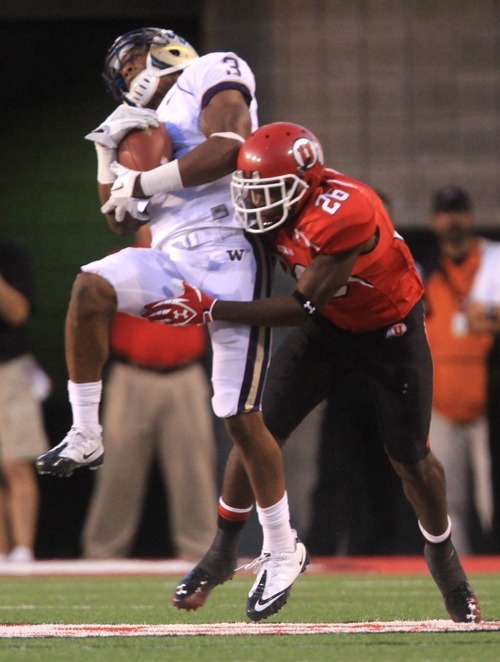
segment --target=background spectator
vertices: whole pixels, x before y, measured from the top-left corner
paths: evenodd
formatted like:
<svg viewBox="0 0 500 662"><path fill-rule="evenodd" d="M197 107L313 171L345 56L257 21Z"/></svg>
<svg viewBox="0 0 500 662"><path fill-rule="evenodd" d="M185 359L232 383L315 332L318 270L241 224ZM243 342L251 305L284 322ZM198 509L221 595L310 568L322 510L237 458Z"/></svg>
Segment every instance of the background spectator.
<svg viewBox="0 0 500 662"><path fill-rule="evenodd" d="M217 495L216 482L216 452L208 379L201 361L206 352L206 331L201 327L180 329L117 313L112 330L111 343L112 357L105 385L103 411L103 437L106 460L96 475L96 481L83 534L83 554L90 558L126 557L132 548L139 525L153 461L159 462L168 505L168 519L175 556L191 559L199 557L210 543L215 532ZM150 246L150 235L148 225L138 231L138 246Z"/></svg>
<svg viewBox="0 0 500 662"><path fill-rule="evenodd" d="M434 391L430 438L431 447L444 466L447 479L449 510L453 525L455 546L461 555L480 550L471 538L471 516L475 513L479 519L484 544L491 531L493 510L491 470L486 413L486 362L492 339L489 333L474 334L469 329L466 311L466 300L486 249L487 241L474 235L474 218L471 200L467 192L455 186L448 186L436 191L432 203L431 226L437 238L439 253L437 261L426 278L427 329L434 365Z"/></svg>
<svg viewBox="0 0 500 662"><path fill-rule="evenodd" d="M47 395L43 381L36 382L38 376L43 380L45 375L37 365L32 355L26 324L33 310L35 294L35 275L31 255L22 245L1 239L0 244L0 559L12 561L26 562L33 561L39 499L38 485L33 467L33 460L48 447L48 441L45 433L39 396ZM40 383L42 387L41 393L35 390Z"/></svg>
<svg viewBox="0 0 500 662"><path fill-rule="evenodd" d="M500 401L500 242L493 242L486 253L476 276L473 288L471 292L468 310L471 327L473 331L481 333L485 331L494 333L494 342L488 357L488 416L490 439L494 501L493 538L494 549L496 553L500 552L500 409L498 405Z"/></svg>

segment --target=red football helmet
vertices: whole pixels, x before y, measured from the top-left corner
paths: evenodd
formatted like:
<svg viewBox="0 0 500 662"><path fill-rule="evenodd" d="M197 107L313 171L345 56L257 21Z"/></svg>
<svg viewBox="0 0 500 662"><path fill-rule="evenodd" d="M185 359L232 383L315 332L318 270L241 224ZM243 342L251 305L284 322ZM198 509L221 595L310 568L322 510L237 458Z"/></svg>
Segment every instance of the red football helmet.
<svg viewBox="0 0 500 662"><path fill-rule="evenodd" d="M288 219L292 211L297 211L297 205L301 200L301 206L321 180L324 166L323 150L319 141L308 129L296 124L284 122L278 122L263 126L254 132L245 142L240 150L237 163L237 170L233 175L231 185L232 197L237 216L244 229L253 233L263 233L280 226Z"/></svg>

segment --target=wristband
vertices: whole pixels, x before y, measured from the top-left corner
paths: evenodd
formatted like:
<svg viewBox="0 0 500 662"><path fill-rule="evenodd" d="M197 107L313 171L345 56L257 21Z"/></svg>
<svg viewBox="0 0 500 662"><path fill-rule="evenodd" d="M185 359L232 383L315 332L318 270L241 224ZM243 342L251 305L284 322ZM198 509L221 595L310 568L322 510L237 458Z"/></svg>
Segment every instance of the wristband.
<svg viewBox="0 0 500 662"><path fill-rule="evenodd" d="M319 317L319 313L317 308L315 304L304 295L304 294L297 290L292 291L292 296L299 302L306 314L312 317Z"/></svg>
<svg viewBox="0 0 500 662"><path fill-rule="evenodd" d="M220 300L216 298L212 300L212 302L208 311L204 311L203 315L203 319L204 323L214 322L215 321L213 317L213 312L215 304Z"/></svg>
<svg viewBox="0 0 500 662"><path fill-rule="evenodd" d="M116 151L100 144L96 142L95 146L97 157L98 166L97 171L97 181L101 184L112 184L116 180L116 176L111 169L111 163L116 161Z"/></svg>
<svg viewBox="0 0 500 662"><path fill-rule="evenodd" d="M210 137L220 137L228 139L238 140L239 142L244 143L245 139L240 135L234 132L217 132L210 134L209 138Z"/></svg>
<svg viewBox="0 0 500 662"><path fill-rule="evenodd" d="M180 174L178 159L175 160L143 173L140 176L140 184L146 197L150 197L156 193L167 192L183 188L183 186Z"/></svg>

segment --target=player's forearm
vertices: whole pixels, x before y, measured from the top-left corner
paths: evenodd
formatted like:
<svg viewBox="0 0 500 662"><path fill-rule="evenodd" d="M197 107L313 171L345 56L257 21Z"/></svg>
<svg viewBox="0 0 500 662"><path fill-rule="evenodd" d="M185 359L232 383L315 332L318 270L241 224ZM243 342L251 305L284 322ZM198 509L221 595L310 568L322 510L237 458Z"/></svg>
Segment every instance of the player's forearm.
<svg viewBox="0 0 500 662"><path fill-rule="evenodd" d="M179 168L182 181L185 187L194 186L214 181L235 171L237 158L241 143L235 140L215 136L210 138L179 159Z"/></svg>
<svg viewBox="0 0 500 662"><path fill-rule="evenodd" d="M307 316L302 307L293 296L277 296L250 302L235 302L218 300L211 311L214 320L250 325L271 327L288 326L300 326L306 321Z"/></svg>
<svg viewBox="0 0 500 662"><path fill-rule="evenodd" d="M19 326L27 321L31 309L29 301L23 294L13 287L0 275L0 318L4 320L7 324L13 327Z"/></svg>
<svg viewBox="0 0 500 662"><path fill-rule="evenodd" d="M241 145L240 141L216 137L211 137L174 162L161 166L139 176L135 182L133 192L134 197L146 197L161 192L168 192L176 189L196 186L212 182L233 172L236 166L237 155Z"/></svg>

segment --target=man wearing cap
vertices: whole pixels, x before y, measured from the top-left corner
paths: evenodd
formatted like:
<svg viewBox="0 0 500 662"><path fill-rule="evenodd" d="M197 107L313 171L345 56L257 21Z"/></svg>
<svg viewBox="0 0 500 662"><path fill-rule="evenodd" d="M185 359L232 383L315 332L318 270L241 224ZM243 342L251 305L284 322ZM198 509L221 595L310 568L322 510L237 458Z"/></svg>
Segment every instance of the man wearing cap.
<svg viewBox="0 0 500 662"><path fill-rule="evenodd" d="M474 552L470 534L471 516L475 510L485 542L491 533L493 510L491 468L486 411L487 356L493 340L490 333L473 333L469 326L466 310L466 303L477 271L491 243L475 235L472 202L467 192L455 186L447 186L436 191L432 202L430 224L436 237L439 252L436 263L426 278L427 329L434 365L434 390L430 437L431 447L444 466L447 479L448 506L453 528L456 550L462 555Z"/></svg>

